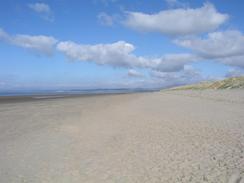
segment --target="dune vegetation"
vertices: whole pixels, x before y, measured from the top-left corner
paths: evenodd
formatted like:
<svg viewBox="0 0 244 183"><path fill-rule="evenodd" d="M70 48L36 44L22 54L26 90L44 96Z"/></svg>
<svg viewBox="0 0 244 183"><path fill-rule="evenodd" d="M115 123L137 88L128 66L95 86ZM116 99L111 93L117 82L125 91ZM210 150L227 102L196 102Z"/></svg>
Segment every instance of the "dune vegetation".
<svg viewBox="0 0 244 183"><path fill-rule="evenodd" d="M229 78L219 81L211 81L203 82L195 84L182 86L171 88L173 90L196 90L213 89L244 89L244 76L240 76L242 77L235 77Z"/></svg>

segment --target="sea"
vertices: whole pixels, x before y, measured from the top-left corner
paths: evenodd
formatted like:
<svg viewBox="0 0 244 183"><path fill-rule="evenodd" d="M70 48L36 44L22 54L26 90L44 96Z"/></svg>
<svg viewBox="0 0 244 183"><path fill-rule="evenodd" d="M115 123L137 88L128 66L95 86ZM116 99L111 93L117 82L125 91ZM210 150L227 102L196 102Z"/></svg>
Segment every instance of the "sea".
<svg viewBox="0 0 244 183"><path fill-rule="evenodd" d="M121 94L130 93L147 92L151 92L160 90L158 89L154 89L136 88L132 88L134 89L128 88L117 88L115 89L81 89L61 90L18 90L4 91L0 91L0 96L4 97L5 96L11 97L18 96L32 96L36 98L45 98L62 97L76 95L88 95L107 94Z"/></svg>

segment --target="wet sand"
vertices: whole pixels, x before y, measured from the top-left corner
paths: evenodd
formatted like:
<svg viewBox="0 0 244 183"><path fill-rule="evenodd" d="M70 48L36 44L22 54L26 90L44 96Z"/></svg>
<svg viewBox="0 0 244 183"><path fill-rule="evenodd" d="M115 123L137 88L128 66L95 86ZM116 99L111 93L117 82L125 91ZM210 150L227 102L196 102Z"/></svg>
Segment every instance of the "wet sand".
<svg viewBox="0 0 244 183"><path fill-rule="evenodd" d="M89 97L68 97L64 98L31 100L5 102L0 103L0 182L30 182L71 183L90 182L123 183L129 182L133 183L152 182L194 182L231 183L244 181L244 90L192 91L172 91L117 95L101 95Z"/></svg>

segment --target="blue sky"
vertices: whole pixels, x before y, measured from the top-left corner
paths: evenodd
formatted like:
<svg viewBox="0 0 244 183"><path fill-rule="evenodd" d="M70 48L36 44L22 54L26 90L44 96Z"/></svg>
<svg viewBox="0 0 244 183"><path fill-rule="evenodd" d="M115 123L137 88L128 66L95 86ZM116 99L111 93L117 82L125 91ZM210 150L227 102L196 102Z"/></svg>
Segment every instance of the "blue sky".
<svg viewBox="0 0 244 183"><path fill-rule="evenodd" d="M243 18L244 2L236 0L231 1L227 0L202 1L198 0L191 1L175 0L153 0L149 1L135 0L96 0L86 1L54 0L50 1L46 0L41 1L29 0L9 0L0 2L0 90L20 89L95 88L146 87L162 87L197 82L202 80L217 79L233 76L242 75L244 67L244 25Z"/></svg>

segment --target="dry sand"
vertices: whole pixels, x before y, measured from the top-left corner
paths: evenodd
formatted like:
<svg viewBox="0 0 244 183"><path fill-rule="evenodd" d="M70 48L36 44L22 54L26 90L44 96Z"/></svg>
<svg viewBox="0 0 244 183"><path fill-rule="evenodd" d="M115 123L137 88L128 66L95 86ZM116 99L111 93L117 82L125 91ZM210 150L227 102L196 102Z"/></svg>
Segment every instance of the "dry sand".
<svg viewBox="0 0 244 183"><path fill-rule="evenodd" d="M22 102L0 103L0 183L22 182L35 183L39 182L62 183L81 183L85 182L112 183L122 183L165 182L169 183L182 182L202 182L223 183L244 182L244 157L244 90L225 90L221 91L173 91L149 93L68 98Z"/></svg>

